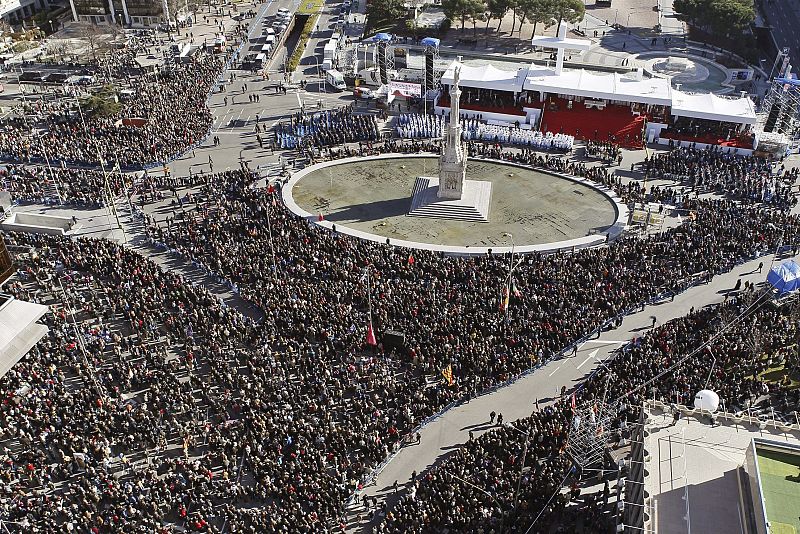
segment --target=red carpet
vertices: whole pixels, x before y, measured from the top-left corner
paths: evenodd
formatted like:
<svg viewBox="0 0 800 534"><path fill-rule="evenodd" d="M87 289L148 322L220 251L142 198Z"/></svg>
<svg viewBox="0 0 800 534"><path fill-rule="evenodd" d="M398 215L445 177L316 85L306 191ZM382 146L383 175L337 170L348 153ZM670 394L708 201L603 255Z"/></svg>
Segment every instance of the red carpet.
<svg viewBox="0 0 800 534"><path fill-rule="evenodd" d="M602 111L592 108L588 109L584 107L583 103L574 102L571 110L567 109L567 101L556 98L558 109L554 111L545 106L541 127L542 131L572 135L578 139L607 141L611 135L615 136L617 143L628 148L642 148L642 133L645 117L632 115L629 108L624 106L607 105Z"/></svg>
<svg viewBox="0 0 800 534"><path fill-rule="evenodd" d="M662 130L659 137L663 139L670 139L714 145L737 148L753 149L753 140L752 136L748 135L741 137L728 140L711 135L700 136L696 137Z"/></svg>

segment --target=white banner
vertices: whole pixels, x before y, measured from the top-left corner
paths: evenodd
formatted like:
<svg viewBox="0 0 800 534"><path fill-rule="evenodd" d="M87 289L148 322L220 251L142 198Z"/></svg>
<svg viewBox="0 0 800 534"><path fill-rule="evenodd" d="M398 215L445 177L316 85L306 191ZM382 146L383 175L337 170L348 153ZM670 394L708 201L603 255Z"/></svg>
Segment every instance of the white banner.
<svg viewBox="0 0 800 534"><path fill-rule="evenodd" d="M397 92L404 96L421 96L422 93L421 88L421 84L412 83L395 81L390 81L389 86L389 91L392 95Z"/></svg>

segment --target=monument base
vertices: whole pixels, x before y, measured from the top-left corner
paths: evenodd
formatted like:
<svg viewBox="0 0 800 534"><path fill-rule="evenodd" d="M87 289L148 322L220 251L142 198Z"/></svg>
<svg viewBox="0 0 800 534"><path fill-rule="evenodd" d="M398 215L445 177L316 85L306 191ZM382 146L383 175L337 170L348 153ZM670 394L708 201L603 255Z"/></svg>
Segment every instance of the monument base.
<svg viewBox="0 0 800 534"><path fill-rule="evenodd" d="M492 183L488 181L465 180L461 199L446 199L438 198L439 178L419 176L416 180L412 195L411 207L408 216L437 218L481 222L488 222Z"/></svg>

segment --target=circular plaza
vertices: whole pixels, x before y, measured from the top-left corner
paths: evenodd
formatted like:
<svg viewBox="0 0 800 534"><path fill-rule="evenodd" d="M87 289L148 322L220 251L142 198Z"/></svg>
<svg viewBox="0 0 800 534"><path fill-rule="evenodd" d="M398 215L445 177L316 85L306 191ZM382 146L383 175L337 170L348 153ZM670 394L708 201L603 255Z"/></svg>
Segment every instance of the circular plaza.
<svg viewBox="0 0 800 534"><path fill-rule="evenodd" d="M489 249L500 252L508 249L513 238L517 252L549 251L573 247L593 246L618 235L627 219L627 211L612 191L588 180L564 176L498 161L470 159L467 166L467 180L492 182L488 222L409 216L415 179L420 176L436 176L438 172L438 157L394 155L347 159L321 163L304 169L293 176L283 191L284 200L292 211L318 224L365 239L384 242L388 239L396 245L466 254L483 254Z"/></svg>

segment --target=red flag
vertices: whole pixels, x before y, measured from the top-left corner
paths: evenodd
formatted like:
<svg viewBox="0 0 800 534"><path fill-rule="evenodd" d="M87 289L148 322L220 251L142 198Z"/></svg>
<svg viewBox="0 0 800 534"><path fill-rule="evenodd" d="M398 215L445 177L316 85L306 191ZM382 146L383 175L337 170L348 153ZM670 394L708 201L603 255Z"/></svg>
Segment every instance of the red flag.
<svg viewBox="0 0 800 534"><path fill-rule="evenodd" d="M573 392L571 396L571 407L573 412L577 411L576 410L576 399L575 392Z"/></svg>
<svg viewBox="0 0 800 534"><path fill-rule="evenodd" d="M273 185L271 184L269 184L268 187L267 192L271 194L275 192L275 189Z"/></svg>
<svg viewBox="0 0 800 534"><path fill-rule="evenodd" d="M410 254L408 258L408 263L409 265L413 265L415 263L415 259L413 256L413 254Z"/></svg>
<svg viewBox="0 0 800 534"><path fill-rule="evenodd" d="M369 345L376 346L377 344L373 328L371 321L368 324L368 329L366 339L366 343Z"/></svg>
<svg viewBox="0 0 800 534"><path fill-rule="evenodd" d="M320 213L318 216L318 221L321 222L325 219L324 218L322 214Z"/></svg>

